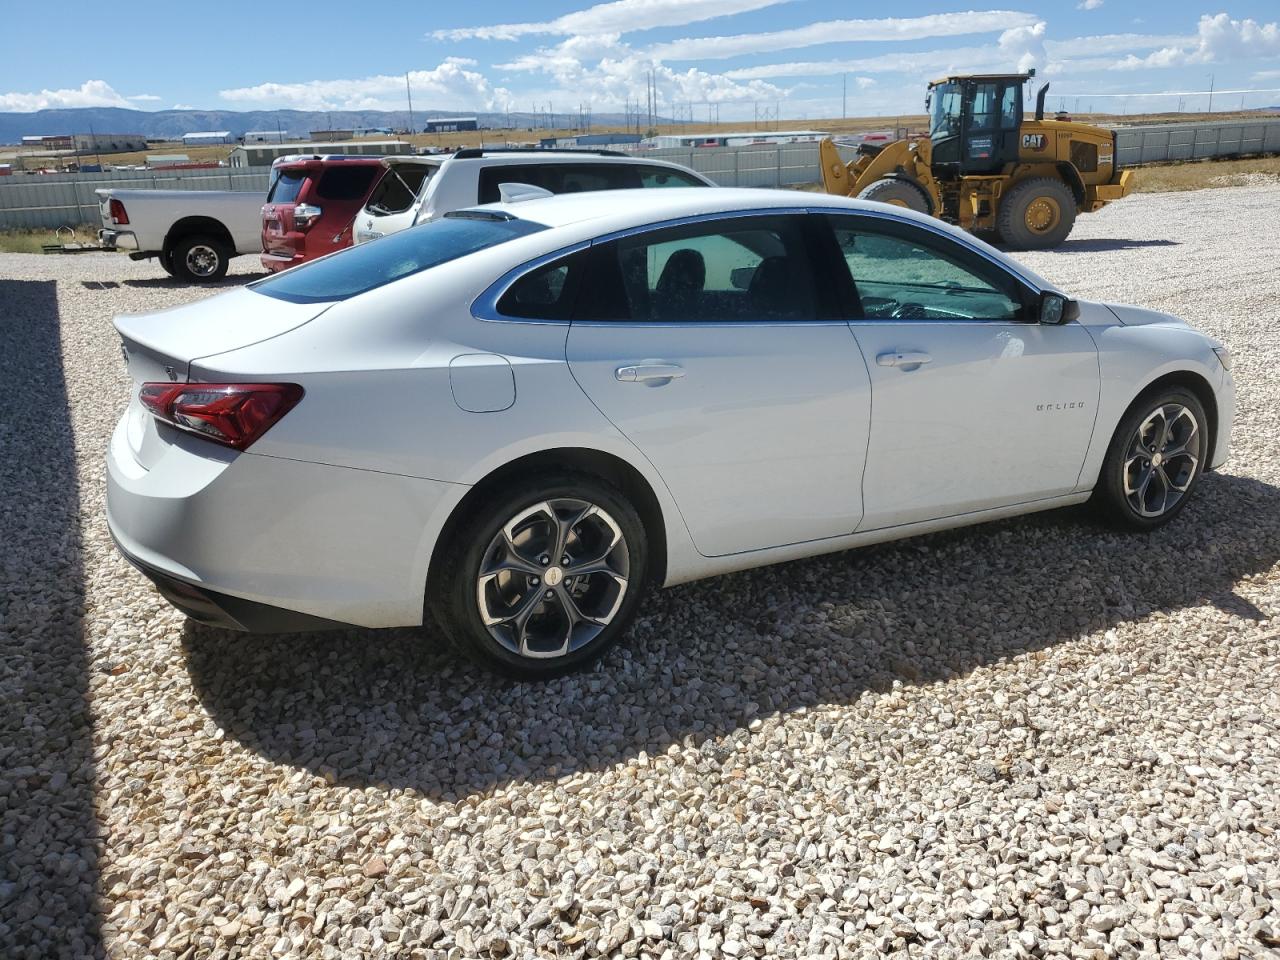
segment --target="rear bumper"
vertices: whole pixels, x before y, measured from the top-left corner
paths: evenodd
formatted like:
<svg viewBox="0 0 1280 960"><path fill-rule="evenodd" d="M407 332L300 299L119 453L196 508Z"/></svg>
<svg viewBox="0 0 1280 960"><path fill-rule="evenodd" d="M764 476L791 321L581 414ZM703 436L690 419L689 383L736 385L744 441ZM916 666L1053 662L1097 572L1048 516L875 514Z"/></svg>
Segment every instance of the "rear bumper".
<svg viewBox="0 0 1280 960"><path fill-rule="evenodd" d="M148 467L141 466L129 443L127 414L114 433L107 454L107 522L122 553L154 581L168 600L198 620L249 630L311 629L345 624L377 628L421 625L428 564L440 517L455 500L456 485L383 473L222 450L198 438L174 433Z"/></svg>
<svg viewBox="0 0 1280 960"><path fill-rule="evenodd" d="M115 540L117 549L126 560L151 580L163 598L189 618L211 626L253 633L281 633L346 628L352 625L316 617L298 612L216 592L173 576L143 562Z"/></svg>
<svg viewBox="0 0 1280 960"><path fill-rule="evenodd" d="M131 231L125 231L103 228L98 231L98 239L104 247L123 249L138 250L136 235Z"/></svg>

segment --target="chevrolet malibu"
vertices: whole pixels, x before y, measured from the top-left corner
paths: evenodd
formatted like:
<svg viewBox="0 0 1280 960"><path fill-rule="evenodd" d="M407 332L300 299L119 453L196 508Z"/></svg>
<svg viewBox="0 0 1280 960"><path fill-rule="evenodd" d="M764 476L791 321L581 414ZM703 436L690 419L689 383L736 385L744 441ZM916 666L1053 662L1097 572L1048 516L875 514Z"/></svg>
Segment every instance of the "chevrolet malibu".
<svg viewBox="0 0 1280 960"><path fill-rule="evenodd" d="M134 391L109 446L108 524L122 551L178 609L203 622L244 630L420 626L429 614L458 646L487 666L524 678L548 677L592 662L623 635L645 588L1092 500L1116 523L1143 532L1173 520L1206 472L1226 459L1235 395L1226 348L1171 316L1139 308L1077 300L972 236L894 206L788 192L690 188L567 195L473 208L178 309L117 319Z"/></svg>

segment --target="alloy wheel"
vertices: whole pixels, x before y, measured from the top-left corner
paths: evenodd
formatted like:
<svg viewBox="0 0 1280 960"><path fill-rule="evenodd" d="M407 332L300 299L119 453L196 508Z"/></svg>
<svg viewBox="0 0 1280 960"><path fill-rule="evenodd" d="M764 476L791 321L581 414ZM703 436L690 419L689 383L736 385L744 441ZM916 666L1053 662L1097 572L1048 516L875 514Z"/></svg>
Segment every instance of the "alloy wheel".
<svg viewBox="0 0 1280 960"><path fill-rule="evenodd" d="M509 650L524 658L551 658L564 656L591 642L613 621L627 592L630 575L628 546L619 524L600 506L578 498L554 498L532 505L508 520L493 538L484 553L476 583L476 601L481 620L492 637Z"/></svg>
<svg viewBox="0 0 1280 960"><path fill-rule="evenodd" d="M1123 490L1129 505L1138 516L1149 518L1162 516L1176 505L1190 488L1199 466L1200 432L1196 417L1189 408L1177 403L1168 403L1157 407L1142 421L1130 441L1123 465Z"/></svg>

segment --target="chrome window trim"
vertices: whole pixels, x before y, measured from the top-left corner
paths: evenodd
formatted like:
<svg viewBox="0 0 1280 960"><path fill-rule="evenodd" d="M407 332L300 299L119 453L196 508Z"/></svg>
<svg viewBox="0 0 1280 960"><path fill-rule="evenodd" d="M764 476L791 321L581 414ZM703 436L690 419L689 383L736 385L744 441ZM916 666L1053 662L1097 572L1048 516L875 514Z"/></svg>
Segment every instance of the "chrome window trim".
<svg viewBox="0 0 1280 960"><path fill-rule="evenodd" d="M887 212L837 207L791 206L757 208L697 214L627 228L575 243L518 265L508 271L472 301L472 318L482 321L566 326L573 322L586 325L644 324L658 326L683 326L698 324L726 326L737 324L746 326L763 324L812 325L883 323L884 319L862 318L828 321L714 321L556 320L512 317L500 313L496 305L514 283L530 272L553 261L593 247L620 239L697 223L748 217L796 215L828 215L864 217L913 226L979 256L1009 276L1031 294L1038 296L1044 291L1017 270L983 250L944 230ZM941 323L1033 323L1025 320L950 319L918 322Z"/></svg>

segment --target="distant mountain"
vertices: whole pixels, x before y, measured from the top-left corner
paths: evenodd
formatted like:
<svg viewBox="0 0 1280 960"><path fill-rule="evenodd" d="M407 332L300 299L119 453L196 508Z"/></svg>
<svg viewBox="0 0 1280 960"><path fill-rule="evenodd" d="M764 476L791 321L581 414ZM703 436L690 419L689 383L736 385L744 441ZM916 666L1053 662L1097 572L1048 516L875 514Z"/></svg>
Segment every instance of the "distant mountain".
<svg viewBox="0 0 1280 960"><path fill-rule="evenodd" d="M147 111L104 107L99 108L51 109L28 113L0 113L0 143L18 144L23 136L98 133L140 134L149 139L178 139L183 133L227 130L238 137L249 131L267 131L279 129L288 134L307 136L310 130L385 127L404 129L410 124L408 111L336 111L262 110L258 111L182 110ZM490 113L473 114L465 111L414 110L414 126L420 131L425 120L442 117L477 115L482 126L502 127L508 124L508 114ZM626 122L622 114L596 114L591 118L594 125L620 125ZM511 113L510 124L522 129L535 126L535 115L528 113ZM578 114L558 114L557 123L562 130L576 122ZM539 125L546 126L546 117L541 115Z"/></svg>

